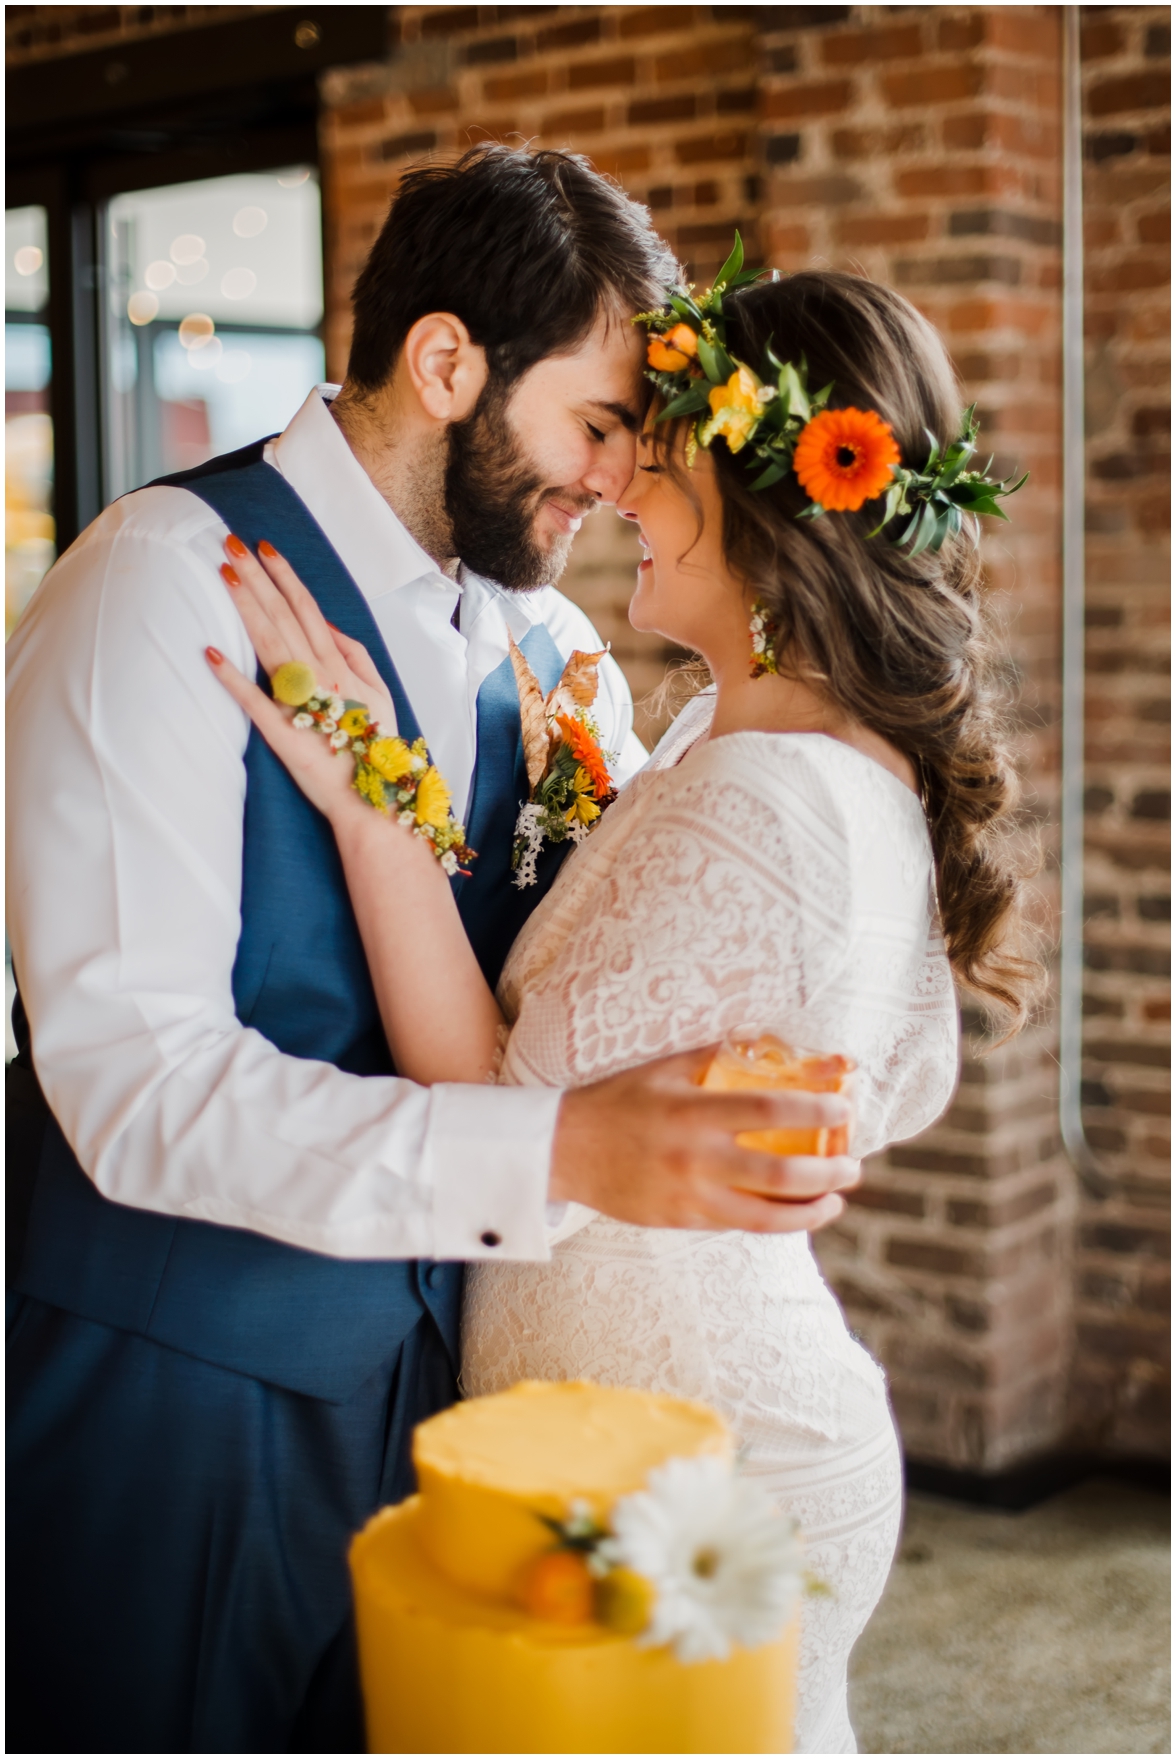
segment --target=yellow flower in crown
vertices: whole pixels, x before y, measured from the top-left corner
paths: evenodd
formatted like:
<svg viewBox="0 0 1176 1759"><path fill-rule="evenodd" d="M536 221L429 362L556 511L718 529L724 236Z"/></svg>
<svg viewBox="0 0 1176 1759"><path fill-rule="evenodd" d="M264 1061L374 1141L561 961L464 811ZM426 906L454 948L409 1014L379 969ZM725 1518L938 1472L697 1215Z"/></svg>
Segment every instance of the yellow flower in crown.
<svg viewBox="0 0 1176 1759"><path fill-rule="evenodd" d="M451 802L451 791L436 766L430 766L421 777L418 787L415 804L415 818L418 825L427 824L439 829L447 823Z"/></svg>
<svg viewBox="0 0 1176 1759"><path fill-rule="evenodd" d="M375 741L369 749L367 761L385 781L395 784L411 774L412 762L410 749L405 741L398 737L385 737Z"/></svg>
<svg viewBox="0 0 1176 1759"><path fill-rule="evenodd" d="M731 452L736 453L746 444L762 417L761 383L747 367L739 366L724 385L713 387L708 398L712 413L709 419L698 428L698 442L706 448L716 436L724 437Z"/></svg>
<svg viewBox="0 0 1176 1759"><path fill-rule="evenodd" d="M362 736L368 724L368 714L365 707L360 706L346 710L339 721L339 728L353 738Z"/></svg>

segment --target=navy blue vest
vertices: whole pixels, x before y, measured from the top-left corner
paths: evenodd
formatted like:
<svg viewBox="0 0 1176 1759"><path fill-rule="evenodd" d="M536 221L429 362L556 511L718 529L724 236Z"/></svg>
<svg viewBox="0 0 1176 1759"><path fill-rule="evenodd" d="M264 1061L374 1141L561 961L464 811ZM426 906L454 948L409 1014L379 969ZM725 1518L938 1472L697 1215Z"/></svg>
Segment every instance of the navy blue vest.
<svg viewBox="0 0 1176 1759"><path fill-rule="evenodd" d="M138 1333L184 1353L266 1382L332 1401L344 1401L395 1351L426 1308L432 1313L456 1367L462 1266L404 1261L343 1261L294 1248L251 1232L134 1209L103 1198L83 1172L36 1089L26 1048L14 1072L9 1171L19 1222L17 1290L89 1319ZM254 730L247 745L241 931L232 980L237 1016L288 1055L328 1062L360 1076L394 1073L332 833ZM510 944L556 874L562 849L540 861L539 884L522 892L510 884L510 854L518 805L527 792L516 688L509 659L482 684L477 706L477 758L467 834L478 856L470 878L454 880L460 914L488 981L495 983ZM394 698L402 734L417 737L417 719L362 595L321 528L281 475L262 460L263 441L163 482L197 493L252 548L264 537L281 550L334 624L366 646ZM559 677L563 660L546 630L537 624L521 644L545 690Z"/></svg>

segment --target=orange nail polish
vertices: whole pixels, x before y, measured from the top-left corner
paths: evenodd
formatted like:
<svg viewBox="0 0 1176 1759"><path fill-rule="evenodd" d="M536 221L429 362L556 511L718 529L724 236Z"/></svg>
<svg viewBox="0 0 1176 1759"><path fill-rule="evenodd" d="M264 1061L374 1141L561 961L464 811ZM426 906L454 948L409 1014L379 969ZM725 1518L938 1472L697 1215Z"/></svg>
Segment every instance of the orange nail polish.
<svg viewBox="0 0 1176 1759"><path fill-rule="evenodd" d="M234 588L240 587L241 583L240 578L230 564L226 563L221 565L220 571L223 578L227 585Z"/></svg>
<svg viewBox="0 0 1176 1759"><path fill-rule="evenodd" d="M240 559L248 554L247 546L234 534L230 533L225 541L225 547L230 554Z"/></svg>
<svg viewBox="0 0 1176 1759"><path fill-rule="evenodd" d="M265 539L259 541L258 546L258 553L270 559L274 559L278 558L279 552Z"/></svg>
<svg viewBox="0 0 1176 1759"><path fill-rule="evenodd" d="M212 646L206 647L206 656L212 664L218 666L223 663L224 656L219 650Z"/></svg>

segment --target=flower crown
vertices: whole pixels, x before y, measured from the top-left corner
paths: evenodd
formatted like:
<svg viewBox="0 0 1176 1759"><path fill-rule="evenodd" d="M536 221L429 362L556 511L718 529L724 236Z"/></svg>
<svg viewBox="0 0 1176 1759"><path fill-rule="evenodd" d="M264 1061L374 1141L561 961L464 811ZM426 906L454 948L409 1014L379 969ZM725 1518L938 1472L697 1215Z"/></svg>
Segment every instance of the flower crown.
<svg viewBox="0 0 1176 1759"><path fill-rule="evenodd" d="M910 555L939 548L962 530L965 514L1007 517L997 503L1020 489L1028 477L994 479L970 466L978 430L974 403L964 412L959 436L944 449L930 432L931 452L922 471L904 465L890 425L872 410L826 408L834 384L808 392L806 361L782 362L767 345L763 378L728 351L722 303L725 293L760 279L763 269L744 269L742 240L736 231L734 247L711 288L696 301L690 289L668 288L666 306L633 319L648 328L648 376L665 401L658 422L696 415L687 438L687 465L692 465L698 447L708 448L721 435L732 455L748 449L748 463L759 471L749 485L752 491L768 488L793 471L810 501L797 517L815 519L829 512L852 512L885 494L884 515L869 536L876 536L900 514L907 522L889 541L898 546L910 543Z"/></svg>

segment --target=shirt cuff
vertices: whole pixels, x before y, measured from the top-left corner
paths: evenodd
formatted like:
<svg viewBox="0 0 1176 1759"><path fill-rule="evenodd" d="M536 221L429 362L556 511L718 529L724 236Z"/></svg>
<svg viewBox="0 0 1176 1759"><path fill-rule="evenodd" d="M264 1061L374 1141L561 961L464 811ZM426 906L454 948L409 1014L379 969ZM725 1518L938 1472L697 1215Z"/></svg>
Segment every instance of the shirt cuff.
<svg viewBox="0 0 1176 1759"><path fill-rule="evenodd" d="M439 1084L432 1087L425 1147L426 1168L433 1194L433 1257L442 1260L486 1261L501 1260L546 1261L548 1257L547 1196L554 1131L562 1094L560 1089Z"/></svg>

